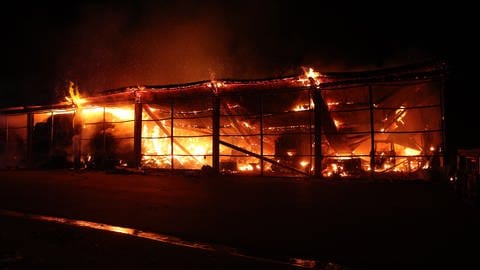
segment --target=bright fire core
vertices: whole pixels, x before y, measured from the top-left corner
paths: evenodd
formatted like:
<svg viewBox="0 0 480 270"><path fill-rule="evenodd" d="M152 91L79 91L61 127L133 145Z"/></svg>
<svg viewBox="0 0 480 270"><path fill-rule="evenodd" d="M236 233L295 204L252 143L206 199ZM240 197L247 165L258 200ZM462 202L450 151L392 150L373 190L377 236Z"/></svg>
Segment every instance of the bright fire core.
<svg viewBox="0 0 480 270"><path fill-rule="evenodd" d="M376 125L375 161L370 161L371 145L368 135L359 134L355 136L356 143L347 144L347 151L337 145L341 140L336 139L342 131L351 129L355 124L345 117L346 113L336 113L336 109L356 105L353 101L334 97L325 97L324 108L328 109L331 126L327 133L333 133L336 137L325 136L321 151L324 156L322 172L323 176L350 176L359 171L394 172L410 172L430 167L431 159L437 148L429 138L418 136L397 135L393 132L408 130L408 126L416 121L417 116L407 110L407 102L383 115ZM227 145L220 145L220 157L221 169L231 172L257 172L261 170L268 171L285 172L290 168L310 174L314 171L313 141L297 141L303 139L286 136L280 132L290 129L310 127L310 133L313 127L297 125L263 127L259 117L242 118L228 116L226 123L221 128L221 138L240 149L232 149ZM177 169L199 169L206 165L212 166L212 117L203 120L173 119L170 106L164 106L143 104L141 140L141 166L152 168ZM123 143L116 144L115 152L121 148L133 149L133 132L135 120L134 105L109 105L101 106L89 104L88 98L81 97L77 86L70 82L69 95L66 99L74 107L69 110L55 110L54 114L74 114L75 122L83 127L81 134L82 140L87 140L99 135L104 136L109 135ZM288 114L292 118L312 112L316 106L311 98L305 99L301 102L291 104L278 114ZM309 87L312 82L317 86L321 83L322 74L307 68L295 83ZM90 160L97 148L82 147L81 152L84 161ZM245 105L229 101L222 105L230 111L244 109ZM259 132L268 131L275 135L263 136L260 142ZM190 113L181 111L175 113L184 114ZM225 88L225 84L214 84ZM271 118L264 116L265 121ZM208 85L211 89L213 84Z"/></svg>

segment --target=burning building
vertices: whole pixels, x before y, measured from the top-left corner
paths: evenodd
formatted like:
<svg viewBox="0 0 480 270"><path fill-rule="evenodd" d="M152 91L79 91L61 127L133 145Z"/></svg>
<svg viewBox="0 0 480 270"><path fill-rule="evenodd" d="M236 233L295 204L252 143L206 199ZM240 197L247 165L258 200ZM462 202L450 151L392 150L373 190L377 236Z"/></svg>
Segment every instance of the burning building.
<svg viewBox="0 0 480 270"><path fill-rule="evenodd" d="M0 167L63 167L67 166L104 168L111 166L176 170L180 169L199 170L208 166L218 173L293 176L339 177L389 174L404 177L421 177L426 170L442 166L445 149L443 91L446 67L441 63L430 63L375 71L348 73L319 73L309 69L297 76L263 80L213 80L181 85L129 87L105 91L96 96L81 97L73 84L70 88L70 95L66 100L53 105L6 108L0 110Z"/></svg>

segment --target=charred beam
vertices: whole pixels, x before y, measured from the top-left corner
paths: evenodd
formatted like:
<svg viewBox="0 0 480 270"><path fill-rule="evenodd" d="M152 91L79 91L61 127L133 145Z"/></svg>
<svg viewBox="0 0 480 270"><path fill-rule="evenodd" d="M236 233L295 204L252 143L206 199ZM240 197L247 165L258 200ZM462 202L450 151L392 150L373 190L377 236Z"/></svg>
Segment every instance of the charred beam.
<svg viewBox="0 0 480 270"><path fill-rule="evenodd" d="M303 171L298 169L278 162L274 160L255 153L242 148L224 141L219 140L219 143L223 145L231 148L238 151L254 157L259 158L259 159L276 165L283 168L296 172L303 175L309 176L309 174Z"/></svg>
<svg viewBox="0 0 480 270"><path fill-rule="evenodd" d="M173 132L170 131L158 120L156 115L151 111L150 106L144 103L143 108L148 115L152 118L157 125L166 135L171 137L174 144L176 145L183 151L188 155L191 156L201 163L201 162L196 156L192 155L188 149L178 142L173 135Z"/></svg>
<svg viewBox="0 0 480 270"><path fill-rule="evenodd" d="M249 132L245 130L245 129L242 125L237 122L239 121L235 119L231 116L235 114L231 110L226 103L222 103L221 105L226 112L227 114L226 116L233 125L237 134L243 135L247 135ZM252 144L252 143L248 137L245 137L245 140L247 144ZM219 110L219 116L220 114L220 108Z"/></svg>

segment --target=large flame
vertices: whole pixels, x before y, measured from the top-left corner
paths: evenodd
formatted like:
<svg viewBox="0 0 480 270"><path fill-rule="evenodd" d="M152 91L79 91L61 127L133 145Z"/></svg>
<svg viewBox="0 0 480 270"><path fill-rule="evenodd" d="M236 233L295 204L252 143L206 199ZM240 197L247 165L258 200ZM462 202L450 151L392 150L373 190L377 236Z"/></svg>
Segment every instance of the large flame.
<svg viewBox="0 0 480 270"><path fill-rule="evenodd" d="M295 104L291 110L296 112L303 111L307 111L313 109L315 106L313 99L310 99L308 104L307 102Z"/></svg>
<svg viewBox="0 0 480 270"><path fill-rule="evenodd" d="M161 120L159 121L145 121L142 130L142 162L146 167L163 168L170 168L174 161L174 168L184 168L186 169L199 168L204 165L208 165L209 161L208 157L212 156L212 148L211 146L212 140L210 136L198 136L197 132L189 130L188 128L175 128L174 132L175 136L171 137L171 132L170 121Z"/></svg>
<svg viewBox="0 0 480 270"><path fill-rule="evenodd" d="M75 85L75 83L71 81L69 81L69 88L68 90L69 94L70 95L65 97L66 101L79 108L86 102L86 99L85 99L80 96L79 89L78 85Z"/></svg>
<svg viewBox="0 0 480 270"><path fill-rule="evenodd" d="M200 129L187 125L176 126L173 130L174 136L172 137L171 130L172 132L171 122L167 120L154 120L158 117L153 118L145 112L142 117L143 124L142 129L142 162L143 166L155 168L171 168L173 163L173 167L177 169L198 169L205 165L211 164L212 148L212 137L206 134ZM79 123L83 123L83 138L90 138L98 132L97 125L105 121L108 125L100 125L107 129L106 132L111 134L117 138L126 138L130 136L134 126L135 119L134 107L131 105L117 105L115 106L85 106L68 111L69 112L58 111L58 113L72 113L77 112ZM251 159L253 157L246 157L237 159L238 165L237 170L244 171L259 169L258 160ZM242 121L241 126L248 129L256 129L257 127L248 122ZM231 151L227 148L221 148L221 155L228 156ZM132 141L128 140L119 140L129 144L124 147L133 147ZM72 84L72 96L80 97ZM157 109L148 107L148 110L154 113ZM90 156L94 153L85 152L83 155ZM67 99L73 101L73 98Z"/></svg>
<svg viewBox="0 0 480 270"><path fill-rule="evenodd" d="M211 130L197 127L196 123L181 122L185 120L175 120L173 129L171 120L156 116L160 109L145 105L142 120L142 166L157 168L198 169L205 165L212 165L212 143ZM78 86L69 81L68 96L64 98L74 107L64 110L55 110L53 114L67 114L76 113L84 124L83 137L90 138L98 131L99 123L105 121L106 125L102 125L105 133L110 133L117 138L130 138L134 127L135 113L133 105L98 106L86 105L87 98L81 97ZM423 150L395 143L393 147L378 155L380 159L385 157L385 162L376 165L373 170L379 172L411 172L429 165L420 156ZM322 171L323 176L352 176L349 160L355 157L354 151L359 149L353 149L352 153L330 153L336 156ZM250 172L259 171L261 168L259 159L248 155L242 156L232 156L232 150L227 147L220 147L220 154L223 161L234 162L236 171ZM404 104L383 120L385 126L380 131L384 132L396 129L406 124L407 107ZM298 80L306 85L319 85L321 74L310 68ZM297 112L310 110L315 107L312 99L299 102L286 111ZM236 127L253 132L259 128L257 123L238 120ZM297 160L294 166L306 171L311 172L315 169L309 160ZM359 157L355 159L361 159L362 169L367 171L371 170L369 157ZM256 152L254 146L245 141L236 141L240 146L248 151ZM224 87L224 83L212 80L207 86L214 88ZM263 155L274 155L275 151L272 147L266 147ZM337 100L329 100L326 105L330 108L340 104ZM133 148L133 140L123 140L125 147ZM332 119L336 127L340 128L344 123L337 119ZM241 105L228 103L227 108L232 109ZM263 169L268 170L272 165L265 161ZM285 152L289 159L295 156L294 152ZM89 156L94 153L83 153ZM436 149L432 145L431 152ZM236 126L232 122L230 126Z"/></svg>
<svg viewBox="0 0 480 270"><path fill-rule="evenodd" d="M134 120L134 110L135 109L124 106L126 107L103 107L96 106L92 107L86 107L82 108L81 113L84 120L87 120L100 117L104 114L103 113L111 115L112 121L123 121Z"/></svg>
<svg viewBox="0 0 480 270"><path fill-rule="evenodd" d="M175 128L175 137L172 139L170 132L170 125L169 121L162 120L157 122L145 115L141 119L145 121L142 128L142 162L144 166L158 168L170 168L174 160L174 168L199 168L203 165L208 164L206 157L211 155L211 137L187 137L199 135L189 130L180 128ZM126 134L133 129L134 121L134 107L126 105L125 106L105 107L94 106L92 107L83 107L79 112L84 122L91 123L100 123L104 120L109 123L108 127L115 136L124 137L120 134ZM172 152L172 142L173 144L173 155Z"/></svg>
<svg viewBox="0 0 480 270"><path fill-rule="evenodd" d="M320 76L321 78L321 76L320 72L314 71L314 69L312 68L301 68L304 70L304 74L303 74L299 77L298 81L307 86L309 86L311 85L311 81L313 81L316 86L320 85L321 81Z"/></svg>

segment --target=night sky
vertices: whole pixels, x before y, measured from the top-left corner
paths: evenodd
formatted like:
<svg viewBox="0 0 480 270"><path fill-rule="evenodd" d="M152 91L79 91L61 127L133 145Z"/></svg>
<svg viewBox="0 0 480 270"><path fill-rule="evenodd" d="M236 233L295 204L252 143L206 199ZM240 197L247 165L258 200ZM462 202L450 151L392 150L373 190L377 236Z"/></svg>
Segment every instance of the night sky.
<svg viewBox="0 0 480 270"><path fill-rule="evenodd" d="M450 77L446 97L449 142L454 147L480 146L480 131L479 124L465 124L460 120L469 115L469 121L476 121L478 102L473 93L479 89L472 81L477 77L478 43L474 41L478 33L475 7L457 1L453 3L423 4L418 1L386 1L382 4L360 2L355 4L338 1L318 1L312 6L306 1L114 1L74 1L59 4L46 1L34 4L22 2L11 3L11 7L3 6L0 18L2 63L0 91L0 107L30 104L46 104L60 100L65 94L66 82L70 80L79 84L81 92L92 94L97 91L133 85L182 83L208 79L212 77L221 78L252 79L296 74L301 66L312 66L321 71L356 71L381 68L436 59L443 59L448 62Z"/></svg>

